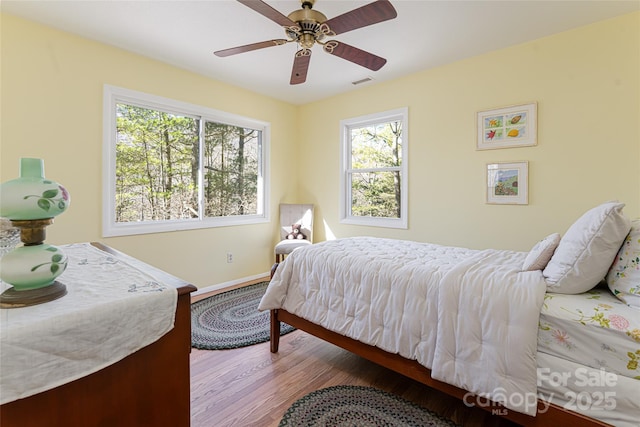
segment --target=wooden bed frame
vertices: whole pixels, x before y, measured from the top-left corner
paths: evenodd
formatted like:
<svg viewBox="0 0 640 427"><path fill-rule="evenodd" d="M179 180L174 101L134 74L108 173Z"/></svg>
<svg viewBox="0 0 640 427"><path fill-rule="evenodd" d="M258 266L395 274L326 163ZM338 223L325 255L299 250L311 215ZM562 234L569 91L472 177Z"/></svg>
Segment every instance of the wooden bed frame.
<svg viewBox="0 0 640 427"><path fill-rule="evenodd" d="M534 417L510 410L499 404L477 396L470 398L467 391L449 384L433 379L430 370L417 362L361 342L332 331L281 309L273 309L270 314L270 349L272 353L277 353L279 348L280 332L280 324L283 322L389 369L406 376L430 387L480 407L490 412L527 427L565 427L569 426L596 427L610 426L610 424L570 411L551 403L538 401L538 409L547 409L544 413L540 412ZM277 262L271 270L271 278L278 267Z"/></svg>
<svg viewBox="0 0 640 427"><path fill-rule="evenodd" d="M190 293L196 290L194 286L149 265L98 243L91 243L96 247L149 273L166 284L178 288L178 298L174 328L158 340L108 367L85 377L44 392L0 406L0 425L10 427L123 426L165 426L185 427L190 425L190 374L191 328Z"/></svg>

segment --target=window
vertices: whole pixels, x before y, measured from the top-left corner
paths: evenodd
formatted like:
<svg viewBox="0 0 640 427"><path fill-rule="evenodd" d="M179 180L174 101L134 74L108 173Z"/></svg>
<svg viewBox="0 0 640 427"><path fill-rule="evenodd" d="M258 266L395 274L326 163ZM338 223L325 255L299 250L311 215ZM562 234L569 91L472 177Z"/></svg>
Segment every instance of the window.
<svg viewBox="0 0 640 427"><path fill-rule="evenodd" d="M342 147L341 176L341 223L398 228L407 228L407 137L408 109L404 108L341 121L341 143Z"/></svg>
<svg viewBox="0 0 640 427"><path fill-rule="evenodd" d="M127 235L264 222L269 221L266 199L267 190L266 157L269 134L269 124L198 106L111 86L104 86L104 192L103 236Z"/></svg>

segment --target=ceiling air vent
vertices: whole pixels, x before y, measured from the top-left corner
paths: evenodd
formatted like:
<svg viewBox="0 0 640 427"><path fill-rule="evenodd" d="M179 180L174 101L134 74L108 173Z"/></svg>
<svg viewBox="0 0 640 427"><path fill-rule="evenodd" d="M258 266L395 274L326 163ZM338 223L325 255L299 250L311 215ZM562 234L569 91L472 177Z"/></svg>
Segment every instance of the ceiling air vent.
<svg viewBox="0 0 640 427"><path fill-rule="evenodd" d="M360 80L354 81L352 83L353 85L357 85L365 83L373 80L373 78L369 77L367 77Z"/></svg>

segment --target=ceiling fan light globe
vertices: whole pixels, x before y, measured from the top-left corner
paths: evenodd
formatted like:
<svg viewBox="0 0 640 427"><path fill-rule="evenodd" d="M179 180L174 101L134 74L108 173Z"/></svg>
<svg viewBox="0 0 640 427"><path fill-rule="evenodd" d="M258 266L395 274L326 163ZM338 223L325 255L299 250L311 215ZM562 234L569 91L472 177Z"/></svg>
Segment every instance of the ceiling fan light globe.
<svg viewBox="0 0 640 427"><path fill-rule="evenodd" d="M289 28L285 28L285 32L288 38L292 40L297 40L300 34L300 29L296 27L287 27Z"/></svg>

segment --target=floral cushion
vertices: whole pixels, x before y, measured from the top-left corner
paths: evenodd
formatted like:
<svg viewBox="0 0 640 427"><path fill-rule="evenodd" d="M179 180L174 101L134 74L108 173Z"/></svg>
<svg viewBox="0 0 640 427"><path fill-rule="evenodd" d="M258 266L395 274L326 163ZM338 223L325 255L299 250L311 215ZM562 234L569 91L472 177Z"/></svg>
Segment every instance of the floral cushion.
<svg viewBox="0 0 640 427"><path fill-rule="evenodd" d="M561 239L560 234L558 233L553 233L537 243L534 246L527 255L523 264L522 270L526 271L543 270L546 266L553 255Z"/></svg>
<svg viewBox="0 0 640 427"><path fill-rule="evenodd" d="M640 308L640 219L632 221L631 230L622 245L606 277L607 284L611 290L620 300L633 307Z"/></svg>

